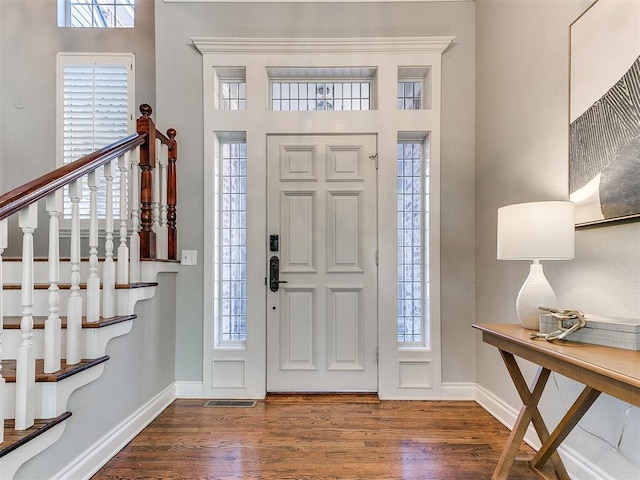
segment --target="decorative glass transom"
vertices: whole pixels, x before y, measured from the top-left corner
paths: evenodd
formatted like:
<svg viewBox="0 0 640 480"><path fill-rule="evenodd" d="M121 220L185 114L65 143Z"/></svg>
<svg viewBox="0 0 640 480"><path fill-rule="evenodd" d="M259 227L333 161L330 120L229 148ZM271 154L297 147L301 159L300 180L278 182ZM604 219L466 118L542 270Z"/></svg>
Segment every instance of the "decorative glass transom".
<svg viewBox="0 0 640 480"><path fill-rule="evenodd" d="M332 110L339 111L362 110L371 110L371 82L365 81L272 81L271 86L272 111L323 111Z"/></svg>

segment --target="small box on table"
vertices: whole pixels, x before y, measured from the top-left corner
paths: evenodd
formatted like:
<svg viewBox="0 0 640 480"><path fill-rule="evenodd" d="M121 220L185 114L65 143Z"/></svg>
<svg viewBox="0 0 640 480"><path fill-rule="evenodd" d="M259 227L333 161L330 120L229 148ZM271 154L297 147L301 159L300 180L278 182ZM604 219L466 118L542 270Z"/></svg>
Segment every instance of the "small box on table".
<svg viewBox="0 0 640 480"><path fill-rule="evenodd" d="M632 319L610 318L587 314L585 314L586 326L569 335L565 340L613 347L636 351L640 351L640 319ZM544 314L540 316L540 332L548 334L558 329L558 320L549 314ZM563 320L563 328L569 328L578 320Z"/></svg>

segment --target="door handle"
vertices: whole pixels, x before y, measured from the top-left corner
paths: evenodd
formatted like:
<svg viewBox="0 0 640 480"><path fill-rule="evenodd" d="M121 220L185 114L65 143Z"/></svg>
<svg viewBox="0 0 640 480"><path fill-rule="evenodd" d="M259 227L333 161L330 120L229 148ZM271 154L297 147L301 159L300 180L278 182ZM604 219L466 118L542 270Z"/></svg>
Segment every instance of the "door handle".
<svg viewBox="0 0 640 480"><path fill-rule="evenodd" d="M279 279L279 258L275 255L270 258L270 280L269 284L271 292L277 292L279 289L279 284L284 283L288 283L287 281L283 281Z"/></svg>

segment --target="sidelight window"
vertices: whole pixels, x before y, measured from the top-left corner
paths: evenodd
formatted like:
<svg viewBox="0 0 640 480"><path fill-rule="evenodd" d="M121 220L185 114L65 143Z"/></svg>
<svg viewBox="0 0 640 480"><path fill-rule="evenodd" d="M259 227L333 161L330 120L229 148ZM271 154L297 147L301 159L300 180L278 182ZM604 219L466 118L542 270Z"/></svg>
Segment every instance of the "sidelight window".
<svg viewBox="0 0 640 480"><path fill-rule="evenodd" d="M428 318L428 285L429 279L428 268L429 171L423 143L408 141L397 144L397 238L398 312L397 335L398 343L406 345L428 345L428 330L425 326Z"/></svg>
<svg viewBox="0 0 640 480"><path fill-rule="evenodd" d="M246 203L247 191L246 184L247 162L246 143L243 141L219 139L219 150L215 174L215 218L214 223L216 238L215 259L214 302L217 330L217 344L238 344L246 341L247 286L246 269L246 248L247 244Z"/></svg>

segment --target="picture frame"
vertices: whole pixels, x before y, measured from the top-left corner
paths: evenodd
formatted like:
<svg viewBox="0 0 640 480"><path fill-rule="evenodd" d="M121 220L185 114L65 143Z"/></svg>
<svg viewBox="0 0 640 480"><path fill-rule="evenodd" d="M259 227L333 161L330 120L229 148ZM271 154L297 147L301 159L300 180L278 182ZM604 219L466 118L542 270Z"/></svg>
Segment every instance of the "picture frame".
<svg viewBox="0 0 640 480"><path fill-rule="evenodd" d="M590 225L640 217L640 2L636 0L596 0L570 27L569 144L569 199L576 204L576 226Z"/></svg>

